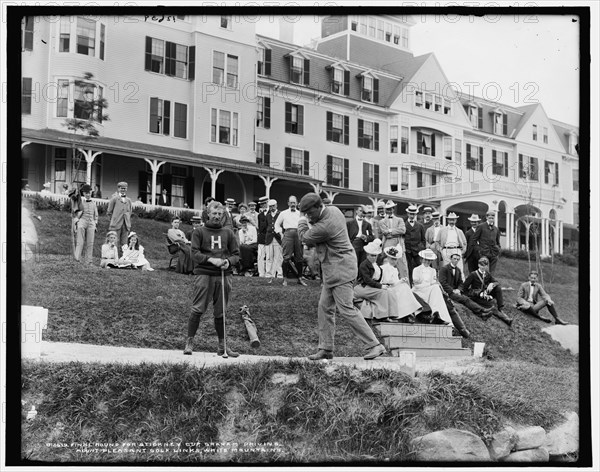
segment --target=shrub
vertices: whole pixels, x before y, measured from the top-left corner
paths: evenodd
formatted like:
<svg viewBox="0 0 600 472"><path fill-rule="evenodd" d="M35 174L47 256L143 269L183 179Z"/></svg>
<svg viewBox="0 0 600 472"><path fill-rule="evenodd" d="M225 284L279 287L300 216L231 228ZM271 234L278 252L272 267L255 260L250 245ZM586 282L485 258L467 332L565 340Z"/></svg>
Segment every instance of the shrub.
<svg viewBox="0 0 600 472"><path fill-rule="evenodd" d="M47 210L52 209L61 211L63 205L60 201L56 201L37 194L29 198L33 210ZM68 211L70 211L70 205L68 201L67 204L69 206Z"/></svg>
<svg viewBox="0 0 600 472"><path fill-rule="evenodd" d="M529 251L529 259L527 251L523 250L516 250L502 249L501 256L505 258L523 260L529 260L533 261L537 260L538 254L533 251Z"/></svg>
<svg viewBox="0 0 600 472"><path fill-rule="evenodd" d="M554 256L555 260L557 260L567 265L572 266L577 266L579 263L579 259L573 255L567 253L563 254L555 253Z"/></svg>
<svg viewBox="0 0 600 472"><path fill-rule="evenodd" d="M196 214L192 211L186 210L184 210L180 212L179 216L181 220L182 223L188 224L192 224L192 217Z"/></svg>
<svg viewBox="0 0 600 472"><path fill-rule="evenodd" d="M157 221L161 221L170 222L172 219L174 215L170 212L169 211L162 208L156 208L146 212L147 214L146 218L149 218L153 219Z"/></svg>

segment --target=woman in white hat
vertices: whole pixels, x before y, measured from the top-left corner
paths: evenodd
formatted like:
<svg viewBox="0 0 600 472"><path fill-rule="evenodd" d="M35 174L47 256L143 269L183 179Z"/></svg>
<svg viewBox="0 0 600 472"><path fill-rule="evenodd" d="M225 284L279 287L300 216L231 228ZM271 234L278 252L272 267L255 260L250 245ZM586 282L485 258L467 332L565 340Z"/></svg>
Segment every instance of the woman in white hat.
<svg viewBox="0 0 600 472"><path fill-rule="evenodd" d="M421 265L413 269L413 293L417 295L421 298L430 306L433 313L433 318L432 323L453 325L452 321L445 302L440 284L438 283L436 270L431 267L432 262L438 258L431 249L426 249L419 252L421 259Z"/></svg>
<svg viewBox="0 0 600 472"><path fill-rule="evenodd" d="M398 246L385 248L383 252L383 262L381 266L382 274L382 284L388 286L388 302L390 313L390 320L395 319L402 322L411 323L415 323L415 315L422 311L421 305L414 296L410 288L409 281L407 277L400 278L397 266L402 257L402 246L399 244Z"/></svg>
<svg viewBox="0 0 600 472"><path fill-rule="evenodd" d="M365 318L370 319L382 320L388 318L388 297L386 291L388 287L381 284L382 271L376 261L378 255L382 253L381 240L375 239L364 247L366 259L359 265L357 283L354 288L354 292L355 298L367 301L367 303L363 303L361 310Z"/></svg>

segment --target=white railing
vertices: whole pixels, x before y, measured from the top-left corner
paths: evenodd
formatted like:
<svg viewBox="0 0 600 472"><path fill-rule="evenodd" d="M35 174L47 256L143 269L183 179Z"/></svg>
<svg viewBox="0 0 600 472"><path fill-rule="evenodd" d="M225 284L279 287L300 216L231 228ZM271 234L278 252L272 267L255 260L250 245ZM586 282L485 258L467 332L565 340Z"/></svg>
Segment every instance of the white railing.
<svg viewBox="0 0 600 472"><path fill-rule="evenodd" d="M201 216L201 211L189 208L154 205L148 204L138 201L132 201L132 205L134 209L142 209L149 211L159 208L170 212L175 216L180 216L181 212L185 211L189 211L193 212L195 216ZM45 193L34 191L22 190L22 196L27 197L38 195L45 198L63 203L69 202L70 198L68 195L52 193ZM108 206L109 199L97 198L92 198L92 201L98 206Z"/></svg>

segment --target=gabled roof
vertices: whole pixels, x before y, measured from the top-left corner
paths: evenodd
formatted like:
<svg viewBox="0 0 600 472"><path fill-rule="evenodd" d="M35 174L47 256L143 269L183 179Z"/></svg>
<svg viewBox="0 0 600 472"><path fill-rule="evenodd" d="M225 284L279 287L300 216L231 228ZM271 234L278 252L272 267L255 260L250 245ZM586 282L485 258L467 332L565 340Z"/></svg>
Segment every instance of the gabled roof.
<svg viewBox="0 0 600 472"><path fill-rule="evenodd" d="M538 103L535 104L527 105L526 106L518 107L517 110L521 111L523 114L514 131L514 136L518 135L536 110L538 106L542 106ZM511 134L509 131L509 135Z"/></svg>
<svg viewBox="0 0 600 472"><path fill-rule="evenodd" d="M429 53L415 57L411 55L405 55L397 62L392 65L389 65L391 71L393 71L404 78L403 79L390 96L386 104L387 106L391 106L402 92L418 71L433 53Z"/></svg>
<svg viewBox="0 0 600 472"><path fill-rule="evenodd" d="M579 131L577 127L563 123L553 119L549 119L550 123L554 128L559 139L564 148L566 153L570 153L569 142L569 134L574 133L579 137Z"/></svg>

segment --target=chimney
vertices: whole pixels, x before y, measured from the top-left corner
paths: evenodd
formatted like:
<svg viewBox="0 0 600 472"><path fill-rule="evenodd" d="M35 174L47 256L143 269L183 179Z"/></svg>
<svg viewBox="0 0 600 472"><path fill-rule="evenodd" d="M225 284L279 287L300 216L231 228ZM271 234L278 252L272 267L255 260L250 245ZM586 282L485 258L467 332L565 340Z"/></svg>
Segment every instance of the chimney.
<svg viewBox="0 0 600 472"><path fill-rule="evenodd" d="M294 43L294 22L293 24L294 17L280 16L279 19L279 39L284 42L290 43Z"/></svg>

